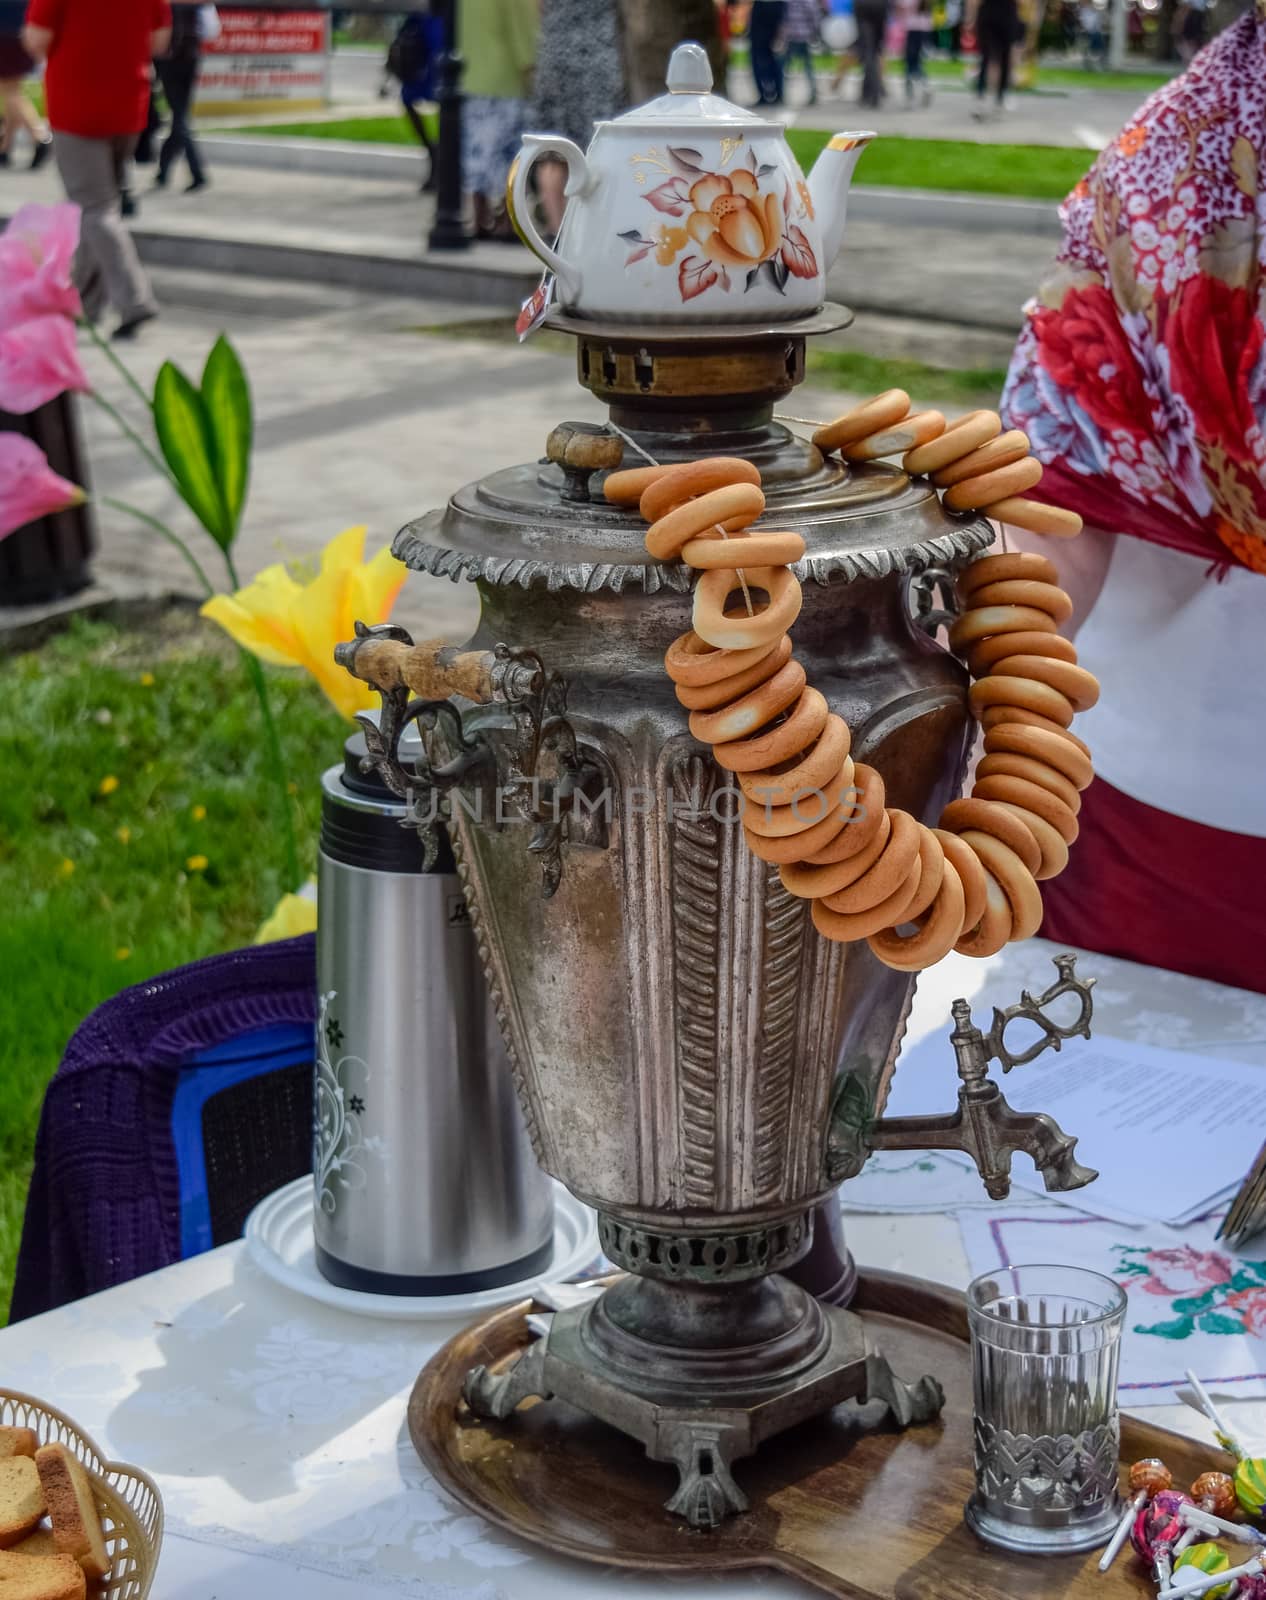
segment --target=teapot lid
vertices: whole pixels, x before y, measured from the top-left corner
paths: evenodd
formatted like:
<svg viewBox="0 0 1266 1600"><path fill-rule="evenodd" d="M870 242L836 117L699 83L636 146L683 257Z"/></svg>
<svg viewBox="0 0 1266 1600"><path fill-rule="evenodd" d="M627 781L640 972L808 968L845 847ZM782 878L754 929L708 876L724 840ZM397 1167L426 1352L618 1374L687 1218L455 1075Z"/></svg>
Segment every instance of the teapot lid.
<svg viewBox="0 0 1266 1600"><path fill-rule="evenodd" d="M667 93L612 120L614 124L653 128L695 123L706 124L708 128L768 128L777 126L712 92L713 74L706 50L697 42L690 41L677 45L671 55L666 75Z"/></svg>

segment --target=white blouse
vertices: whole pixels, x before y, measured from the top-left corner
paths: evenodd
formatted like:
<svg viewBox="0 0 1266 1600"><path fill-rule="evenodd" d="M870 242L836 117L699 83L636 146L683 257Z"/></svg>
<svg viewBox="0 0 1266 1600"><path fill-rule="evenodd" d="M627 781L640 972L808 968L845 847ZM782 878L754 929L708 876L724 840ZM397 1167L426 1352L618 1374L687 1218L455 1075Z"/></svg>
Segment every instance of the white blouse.
<svg viewBox="0 0 1266 1600"><path fill-rule="evenodd" d="M1266 838L1266 578L1237 565L1220 582L1208 574L1208 562L1121 534L1113 539L1103 587L1075 636L1081 662L1101 680L1100 703L1077 718L1075 728L1092 749L1096 770L1109 784L1146 805L1223 830ZM1080 539L1056 551L1044 540L1043 547L1062 571Z"/></svg>

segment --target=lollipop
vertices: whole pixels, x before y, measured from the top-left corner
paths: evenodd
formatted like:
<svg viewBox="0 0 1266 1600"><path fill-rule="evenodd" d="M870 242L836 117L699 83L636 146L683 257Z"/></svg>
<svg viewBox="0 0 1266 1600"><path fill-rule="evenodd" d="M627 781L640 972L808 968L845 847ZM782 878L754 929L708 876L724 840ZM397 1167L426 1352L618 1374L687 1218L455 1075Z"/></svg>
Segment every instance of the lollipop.
<svg viewBox="0 0 1266 1600"><path fill-rule="evenodd" d="M1266 1545L1266 1536L1246 1523L1228 1521L1195 1504L1180 1507L1179 1515L1185 1526L1198 1535L1206 1537L1227 1537L1239 1543L1251 1545L1259 1549Z"/></svg>
<svg viewBox="0 0 1266 1600"><path fill-rule="evenodd" d="M1237 1496L1235 1480L1225 1472L1209 1471L1199 1475L1191 1485L1190 1492L1196 1505L1218 1517L1229 1518L1236 1508Z"/></svg>
<svg viewBox="0 0 1266 1600"><path fill-rule="evenodd" d="M1234 1479L1234 1491L1241 1507L1250 1515L1260 1516L1266 1501L1266 1459L1243 1456L1237 1463Z"/></svg>
<svg viewBox="0 0 1266 1600"><path fill-rule="evenodd" d="M1133 1547L1142 1560L1153 1570L1163 1587L1167 1587L1170 1574L1170 1551L1188 1529L1179 1514L1182 1507L1193 1503L1188 1496L1174 1489L1157 1492L1150 1502L1138 1511L1130 1535Z"/></svg>
<svg viewBox="0 0 1266 1600"><path fill-rule="evenodd" d="M1105 1572L1110 1568L1130 1534L1136 1515L1154 1494L1172 1487L1172 1473L1160 1458L1143 1458L1132 1464L1126 1477L1132 1497L1126 1506L1115 1531L1099 1563L1099 1572Z"/></svg>
<svg viewBox="0 0 1266 1600"><path fill-rule="evenodd" d="M1171 1489L1173 1481L1172 1474L1167 1466L1158 1458L1144 1458L1133 1463L1129 1470L1128 1485L1132 1494L1145 1491L1149 1498L1158 1491Z"/></svg>
<svg viewBox="0 0 1266 1600"><path fill-rule="evenodd" d="M1181 1573L1192 1568L1211 1575L1225 1572L1231 1565L1230 1560L1217 1544L1210 1542L1194 1544L1178 1555L1174 1570L1174 1587L1180 1586L1182 1581ZM1229 1584L1204 1591L1211 1600L1223 1600L1230 1588Z"/></svg>
<svg viewBox="0 0 1266 1600"><path fill-rule="evenodd" d="M1260 1516L1266 1503L1266 1458L1250 1456L1231 1429L1195 1374L1189 1368L1186 1375L1203 1412L1213 1424L1220 1442L1237 1460L1234 1482L1235 1494L1242 1509L1252 1516Z"/></svg>
<svg viewBox="0 0 1266 1600"><path fill-rule="evenodd" d="M1257 1557L1240 1566L1220 1568L1216 1573L1208 1573L1192 1565L1180 1573L1175 1573L1171 1581L1162 1581L1158 1600L1178 1600L1182 1597L1202 1595L1212 1590L1224 1594L1234 1582L1237 1586L1237 1597L1249 1591L1249 1586L1260 1582L1263 1571L1263 1557Z"/></svg>

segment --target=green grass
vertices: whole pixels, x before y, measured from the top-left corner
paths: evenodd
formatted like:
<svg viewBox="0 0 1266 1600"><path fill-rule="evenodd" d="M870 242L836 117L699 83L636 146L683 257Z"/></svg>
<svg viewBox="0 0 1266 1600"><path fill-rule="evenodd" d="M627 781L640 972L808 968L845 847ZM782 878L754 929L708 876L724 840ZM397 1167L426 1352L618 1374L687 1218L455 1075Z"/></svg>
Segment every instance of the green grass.
<svg viewBox="0 0 1266 1600"><path fill-rule="evenodd" d="M1006 378L1006 368L942 368L911 359L890 359L852 351L809 349L806 360L807 382L820 387L832 387L855 393L867 394L897 387L907 390L921 401L933 401L964 405L996 405Z"/></svg>
<svg viewBox="0 0 1266 1600"><path fill-rule="evenodd" d="M876 140L862 155L855 180L859 186L883 186L978 193L1034 199L1061 200L1092 165L1096 153L1085 149L1003 144L979 144L966 141L886 136ZM788 140L801 167L808 170L831 136L828 130L788 129Z"/></svg>
<svg viewBox="0 0 1266 1600"><path fill-rule="evenodd" d="M142 634L104 623L78 623L37 651L0 661L0 747L8 752L0 795L0 1037L5 1065L0 1103L0 1321L7 1311L41 1097L73 1031L95 1006L122 988L192 959L248 943L283 891L276 791L269 781L256 703L239 654L215 628L186 610L173 609ZM346 728L308 678L266 667L295 794L292 803L305 871L314 868L319 804L317 774L338 755ZM204 871L186 864L205 856Z"/></svg>
<svg viewBox="0 0 1266 1600"><path fill-rule="evenodd" d="M1099 71L1068 67L1051 67L1039 65L1035 82L1036 90L1052 88L1080 88L1137 93L1140 99L1170 81L1175 73L1161 70L1129 72ZM974 79L975 63L955 62L945 59L933 59L925 62L930 78L963 81L968 67ZM901 73L901 63L894 61L890 65L893 72ZM1027 90L1017 90L1018 95L1031 92Z"/></svg>
<svg viewBox="0 0 1266 1600"><path fill-rule="evenodd" d="M301 121L236 127L216 131L274 137L350 140L376 144L417 146L417 137L403 114L387 114L374 116L353 117L322 121ZM426 112L423 119L433 140L438 138L438 115Z"/></svg>
<svg viewBox="0 0 1266 1600"><path fill-rule="evenodd" d="M1084 149L884 136L867 149L857 169L858 186L887 186L981 193L1039 199L1061 199L1090 168L1095 153ZM273 137L325 138L397 145L415 145L416 139L402 116L387 115L318 122L298 122L238 128L230 131ZM831 136L829 131L794 128L787 133L797 158L806 171Z"/></svg>

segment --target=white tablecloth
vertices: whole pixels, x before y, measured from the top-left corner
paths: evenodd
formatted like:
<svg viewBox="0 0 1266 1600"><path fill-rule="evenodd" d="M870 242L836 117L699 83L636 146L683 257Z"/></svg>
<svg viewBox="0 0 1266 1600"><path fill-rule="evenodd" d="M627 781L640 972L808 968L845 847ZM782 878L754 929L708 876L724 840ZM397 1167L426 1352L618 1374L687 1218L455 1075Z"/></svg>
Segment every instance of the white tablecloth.
<svg viewBox="0 0 1266 1600"><path fill-rule="evenodd" d="M237 1243L0 1332L0 1383L46 1397L68 1411L111 1455L147 1467L162 1487L170 1532L154 1600L358 1600L365 1596L405 1595L427 1600L583 1600L606 1592L630 1600L673 1594L717 1600L757 1592L774 1600L807 1595L804 1585L773 1575L688 1580L610 1572L554 1557L503 1534L451 1502L435 1485L412 1450L404 1423L405 1401L420 1367L460 1324L402 1324L355 1317L300 1298L264 1278ZM1104 1032L1266 1064L1266 998L1086 955L1080 967L1098 976L1096 1026ZM1035 941L981 964L953 958L925 976L907 1037L949 1029L949 1001L962 993L982 1008L1010 1003L1024 986L1040 992L1053 977L1049 947ZM967 1266L955 1220L946 1216L849 1216L845 1225L859 1261L962 1286ZM1148 1420L1211 1439L1204 1419L1180 1405L1148 1409ZM1230 1408L1247 1426L1266 1418L1266 1402ZM947 1108L956 1087L947 1043Z"/></svg>

